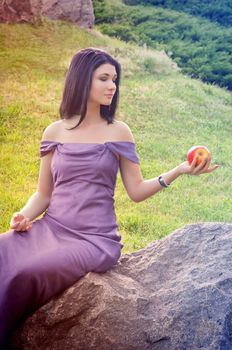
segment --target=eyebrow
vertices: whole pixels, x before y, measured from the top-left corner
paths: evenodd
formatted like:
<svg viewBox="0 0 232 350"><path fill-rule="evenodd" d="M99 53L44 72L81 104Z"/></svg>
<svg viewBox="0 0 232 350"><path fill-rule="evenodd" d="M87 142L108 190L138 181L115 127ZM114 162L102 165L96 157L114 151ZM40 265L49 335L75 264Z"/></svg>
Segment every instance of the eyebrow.
<svg viewBox="0 0 232 350"><path fill-rule="evenodd" d="M101 73L100 76L104 75L108 77L111 75L107 73ZM116 74L113 76L117 78L117 74Z"/></svg>

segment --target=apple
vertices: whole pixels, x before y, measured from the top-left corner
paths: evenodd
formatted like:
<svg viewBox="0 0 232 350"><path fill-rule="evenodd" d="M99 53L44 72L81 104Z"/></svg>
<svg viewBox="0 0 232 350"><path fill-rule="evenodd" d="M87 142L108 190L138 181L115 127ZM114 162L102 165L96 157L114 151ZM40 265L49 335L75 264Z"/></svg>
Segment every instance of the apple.
<svg viewBox="0 0 232 350"><path fill-rule="evenodd" d="M191 165L192 162L195 156L197 155L198 159L197 158L196 166L200 164L202 162L203 158L210 158L211 156L210 151L206 148L208 147L202 146L194 146L190 148L187 153L187 159L190 165Z"/></svg>

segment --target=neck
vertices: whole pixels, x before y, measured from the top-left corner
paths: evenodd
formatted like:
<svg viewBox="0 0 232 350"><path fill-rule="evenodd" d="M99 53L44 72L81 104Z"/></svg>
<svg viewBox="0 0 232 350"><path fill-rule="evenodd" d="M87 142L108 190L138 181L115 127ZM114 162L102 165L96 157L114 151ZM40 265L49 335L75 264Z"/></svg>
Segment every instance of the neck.
<svg viewBox="0 0 232 350"><path fill-rule="evenodd" d="M83 122L83 124L87 125L91 125L98 124L100 121L101 123L103 119L100 114L100 105L98 104L93 103L89 102L87 105L87 109L85 118Z"/></svg>

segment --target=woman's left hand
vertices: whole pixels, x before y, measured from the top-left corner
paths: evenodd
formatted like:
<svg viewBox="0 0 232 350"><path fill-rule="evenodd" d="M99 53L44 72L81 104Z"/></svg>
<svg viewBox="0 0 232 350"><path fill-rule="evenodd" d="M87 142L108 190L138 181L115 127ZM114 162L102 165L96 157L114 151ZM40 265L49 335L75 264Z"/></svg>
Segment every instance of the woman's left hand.
<svg viewBox="0 0 232 350"><path fill-rule="evenodd" d="M196 166L197 158L197 156L195 156L191 164L191 166L187 160L179 165L179 170L181 174L185 174L198 176L198 175L206 173L210 173L219 168L219 165L215 165L210 167L211 162L211 158L204 158L200 164Z"/></svg>

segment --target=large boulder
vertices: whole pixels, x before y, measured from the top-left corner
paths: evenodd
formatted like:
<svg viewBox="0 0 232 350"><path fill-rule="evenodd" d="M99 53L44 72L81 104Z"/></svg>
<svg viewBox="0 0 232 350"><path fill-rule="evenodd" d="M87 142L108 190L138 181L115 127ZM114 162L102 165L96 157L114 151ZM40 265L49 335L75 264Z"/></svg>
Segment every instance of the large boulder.
<svg viewBox="0 0 232 350"><path fill-rule="evenodd" d="M39 20L42 16L46 16L53 20L60 19L69 21L75 23L81 27L86 28L92 28L94 24L94 14L92 2L91 0L0 0L0 22L16 23L24 22L28 22L33 23Z"/></svg>
<svg viewBox="0 0 232 350"><path fill-rule="evenodd" d="M31 316L13 335L10 349L61 350L65 349L92 350L181 350L227 350L232 349L232 274L230 270L232 263L232 224L220 223L203 223L189 225L176 231L168 236L151 244L146 248L132 254L122 256L118 265L110 271L104 274L90 273L58 297L54 298Z"/></svg>
<svg viewBox="0 0 232 350"><path fill-rule="evenodd" d="M94 24L94 15L93 8L91 0L43 0L42 14L52 19L61 19L70 21L76 23L81 27L86 28L92 28Z"/></svg>
<svg viewBox="0 0 232 350"><path fill-rule="evenodd" d="M42 0L0 0L0 22L15 23L20 23L24 22L35 23L40 17L41 8L42 4Z"/></svg>

